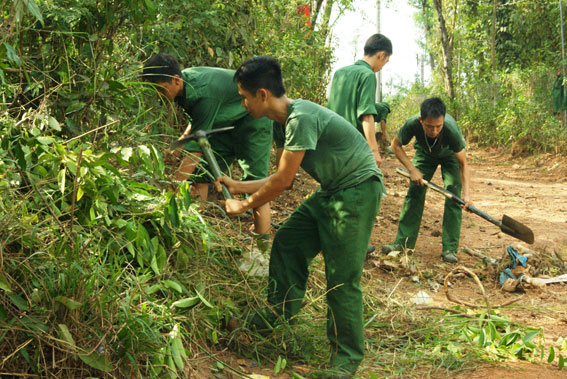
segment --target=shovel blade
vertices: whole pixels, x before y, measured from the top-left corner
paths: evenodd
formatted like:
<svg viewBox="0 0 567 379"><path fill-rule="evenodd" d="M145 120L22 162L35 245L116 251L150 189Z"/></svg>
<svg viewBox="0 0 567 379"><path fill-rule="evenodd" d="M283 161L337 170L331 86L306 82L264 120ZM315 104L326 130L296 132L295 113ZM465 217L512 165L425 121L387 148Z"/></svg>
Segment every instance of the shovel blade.
<svg viewBox="0 0 567 379"><path fill-rule="evenodd" d="M506 215L503 215L502 220L502 225L501 230L505 233L525 242L529 244L534 244L534 233L530 228Z"/></svg>

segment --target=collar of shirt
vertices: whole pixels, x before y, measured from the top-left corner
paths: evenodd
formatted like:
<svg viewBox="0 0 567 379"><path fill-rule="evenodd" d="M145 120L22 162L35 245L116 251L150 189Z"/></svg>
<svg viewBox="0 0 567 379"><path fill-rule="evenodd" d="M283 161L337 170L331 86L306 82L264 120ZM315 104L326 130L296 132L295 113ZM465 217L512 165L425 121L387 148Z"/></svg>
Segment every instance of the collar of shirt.
<svg viewBox="0 0 567 379"><path fill-rule="evenodd" d="M355 62L355 65L360 65L365 66L369 69L372 70L371 66L366 61L362 60L359 60Z"/></svg>

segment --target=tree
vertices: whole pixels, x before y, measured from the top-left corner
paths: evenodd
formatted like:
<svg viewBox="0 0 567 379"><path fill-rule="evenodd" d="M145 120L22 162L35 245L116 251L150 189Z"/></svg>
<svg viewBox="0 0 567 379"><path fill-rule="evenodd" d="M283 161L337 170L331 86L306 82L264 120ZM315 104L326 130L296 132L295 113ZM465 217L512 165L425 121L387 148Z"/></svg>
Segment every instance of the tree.
<svg viewBox="0 0 567 379"><path fill-rule="evenodd" d="M443 61L443 65L442 67L444 76L445 88L450 99L454 99L453 68L453 35L450 33L446 24L445 17L443 13L443 9L442 0L433 0L433 1L438 18L440 32ZM455 0L454 19L456 20L458 0Z"/></svg>

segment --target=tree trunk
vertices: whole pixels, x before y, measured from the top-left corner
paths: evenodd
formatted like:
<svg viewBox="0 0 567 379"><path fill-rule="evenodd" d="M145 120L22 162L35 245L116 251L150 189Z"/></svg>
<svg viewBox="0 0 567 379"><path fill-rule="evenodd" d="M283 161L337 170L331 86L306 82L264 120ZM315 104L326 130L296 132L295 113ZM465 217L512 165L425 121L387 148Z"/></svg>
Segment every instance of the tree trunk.
<svg viewBox="0 0 567 379"><path fill-rule="evenodd" d="M426 37L426 41L428 40L432 33L432 27L430 22L429 21L427 9L428 9L428 0L422 0L422 14L424 22L425 33ZM434 56L430 49L426 49L428 55L430 67L432 71L435 69L435 61Z"/></svg>
<svg viewBox="0 0 567 379"><path fill-rule="evenodd" d="M312 8L311 12L312 16L312 25L316 25L318 20L318 16L319 16L322 5L324 1L325 0L315 0L312 4Z"/></svg>
<svg viewBox="0 0 567 379"><path fill-rule="evenodd" d="M321 29L322 34L325 38L326 39L328 35L329 31L329 26L331 15L332 8L334 3L334 0L326 0L323 14L323 18L321 22L320 31Z"/></svg>
<svg viewBox="0 0 567 379"><path fill-rule="evenodd" d="M452 39L449 35L445 21L443 13L442 4L442 0L433 0L434 5L437 13L440 27L441 41L443 57L443 68L442 66L444 77L445 87L449 97L452 101L454 98L454 91L452 75L452 59L453 61L452 52Z"/></svg>
<svg viewBox="0 0 567 379"><path fill-rule="evenodd" d="M497 95L496 70L496 55L495 51L496 41L496 27L497 19L496 15L497 5L497 0L493 0L492 28L491 29L491 49L492 71L492 84L493 106L496 107Z"/></svg>

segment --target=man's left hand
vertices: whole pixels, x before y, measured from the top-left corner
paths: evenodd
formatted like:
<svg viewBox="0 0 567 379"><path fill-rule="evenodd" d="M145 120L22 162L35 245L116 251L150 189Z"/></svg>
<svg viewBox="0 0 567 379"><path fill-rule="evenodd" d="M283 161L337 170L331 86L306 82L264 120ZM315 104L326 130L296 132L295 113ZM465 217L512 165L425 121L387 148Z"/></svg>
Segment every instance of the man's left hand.
<svg viewBox="0 0 567 379"><path fill-rule="evenodd" d="M464 202L464 204L460 206L465 210L469 211L468 207L471 206L473 206L473 204L470 198L471 197L467 195L462 197L464 198L462 199Z"/></svg>
<svg viewBox="0 0 567 379"><path fill-rule="evenodd" d="M244 213L246 209L244 205L244 201L240 200L232 199L227 199L225 202L225 208L228 215L233 216Z"/></svg>

